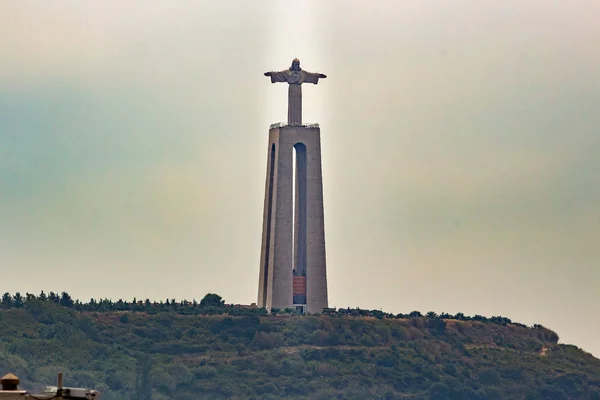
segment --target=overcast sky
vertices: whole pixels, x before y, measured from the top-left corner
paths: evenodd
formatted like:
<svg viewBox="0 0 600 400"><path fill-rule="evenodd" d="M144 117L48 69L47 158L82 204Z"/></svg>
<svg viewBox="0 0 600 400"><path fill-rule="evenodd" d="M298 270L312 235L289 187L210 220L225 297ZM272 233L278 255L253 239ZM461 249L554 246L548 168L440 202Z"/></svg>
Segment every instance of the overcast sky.
<svg viewBox="0 0 600 400"><path fill-rule="evenodd" d="M428 311L505 316L527 324L540 323L557 331L562 340L600 356L600 44L599 1L485 0L275 2L261 1L4 1L0 2L0 266L0 292L67 291L77 298L200 298L209 291L221 294L228 303L256 302L269 123L286 120L287 87L264 78L264 71L285 69L296 56L308 71L326 73L329 78L304 88L304 120L321 124L329 294L330 306L376 308L392 312Z"/></svg>

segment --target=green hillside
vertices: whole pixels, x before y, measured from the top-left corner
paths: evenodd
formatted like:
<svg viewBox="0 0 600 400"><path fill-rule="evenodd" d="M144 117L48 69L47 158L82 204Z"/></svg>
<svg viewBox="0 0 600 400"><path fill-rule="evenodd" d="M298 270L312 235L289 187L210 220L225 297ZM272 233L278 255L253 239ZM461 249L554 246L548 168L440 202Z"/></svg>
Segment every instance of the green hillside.
<svg viewBox="0 0 600 400"><path fill-rule="evenodd" d="M302 316L285 313L268 317L262 309L225 306L218 296L209 296L201 303L172 301L161 303L96 301L84 304L53 294L49 296L4 297L0 303L0 373L15 372L28 389L55 383L57 371L64 371L66 385L92 387L103 392L104 399L340 399L600 399L600 360L572 346L559 344L555 333L541 326L528 327L500 317L491 318L412 313L408 315L391 315L376 311L352 310L326 310L329 315Z"/></svg>

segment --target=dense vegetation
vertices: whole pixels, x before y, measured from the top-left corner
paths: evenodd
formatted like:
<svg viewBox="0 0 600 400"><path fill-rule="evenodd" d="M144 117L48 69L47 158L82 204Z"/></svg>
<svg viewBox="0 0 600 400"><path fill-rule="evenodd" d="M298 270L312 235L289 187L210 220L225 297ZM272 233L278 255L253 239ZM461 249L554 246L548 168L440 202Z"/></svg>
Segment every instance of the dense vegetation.
<svg viewBox="0 0 600 400"><path fill-rule="evenodd" d="M276 310L278 315L266 315L265 309L226 305L218 295L208 294L201 302L169 301L162 302L93 300L87 303L75 302L67 293L42 295L4 295L0 301L0 373L15 372L29 388L55 383L58 370L65 372L66 385L93 387L103 392L106 399L289 399L569 399L600 399L600 361L573 346L559 345L556 333L539 325L527 327L504 318L427 313L393 314L357 309L325 310L321 316L296 316L292 310Z"/></svg>

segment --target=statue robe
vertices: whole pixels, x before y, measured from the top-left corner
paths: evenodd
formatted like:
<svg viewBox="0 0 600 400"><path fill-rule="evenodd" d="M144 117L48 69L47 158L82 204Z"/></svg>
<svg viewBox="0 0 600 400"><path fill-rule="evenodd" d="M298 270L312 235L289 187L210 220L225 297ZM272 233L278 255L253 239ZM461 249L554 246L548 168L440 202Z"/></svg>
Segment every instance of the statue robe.
<svg viewBox="0 0 600 400"><path fill-rule="evenodd" d="M307 72L303 70L288 70L290 69L277 72L271 72L271 83L282 82L286 82L289 84L288 97L288 124L294 126L302 125L302 98L301 83L310 83L317 84L321 74Z"/></svg>

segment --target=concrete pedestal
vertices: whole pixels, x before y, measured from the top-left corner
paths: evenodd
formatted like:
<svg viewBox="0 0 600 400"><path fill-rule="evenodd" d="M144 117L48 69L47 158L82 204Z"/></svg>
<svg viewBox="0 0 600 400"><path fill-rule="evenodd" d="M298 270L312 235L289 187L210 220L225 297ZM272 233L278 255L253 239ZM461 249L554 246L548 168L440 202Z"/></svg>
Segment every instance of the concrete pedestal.
<svg viewBox="0 0 600 400"><path fill-rule="evenodd" d="M293 275L305 277L306 285L306 311L310 313L322 312L328 305L324 227L323 194L320 137L320 129L317 125L303 126L285 126L273 125L269 132L268 152L259 284L258 299L258 307L285 309L294 305L293 298L301 298L294 292ZM293 166L294 148L296 152L296 169L294 174ZM293 185L295 185L295 201L293 201Z"/></svg>

